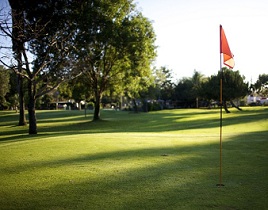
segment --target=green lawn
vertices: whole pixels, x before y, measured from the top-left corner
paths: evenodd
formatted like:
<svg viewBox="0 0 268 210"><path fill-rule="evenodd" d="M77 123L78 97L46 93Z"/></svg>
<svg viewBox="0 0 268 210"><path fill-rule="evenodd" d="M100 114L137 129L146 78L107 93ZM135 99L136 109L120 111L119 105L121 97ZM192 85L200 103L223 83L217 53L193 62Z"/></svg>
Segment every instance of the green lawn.
<svg viewBox="0 0 268 210"><path fill-rule="evenodd" d="M222 210L245 209L268 209L268 107L250 107L241 112L231 109L232 113L223 115L223 181L224 187L215 187L219 182L219 110L193 109L168 110L155 112L134 114L129 112L111 111L102 111L101 115L103 120L91 123L92 113L88 113L86 118L83 111L37 111L38 127L38 135L28 136L28 126L23 127L15 126L18 122L18 114L12 112L0 111L0 209L47 209L51 210L70 209L162 209L218 209Z"/></svg>

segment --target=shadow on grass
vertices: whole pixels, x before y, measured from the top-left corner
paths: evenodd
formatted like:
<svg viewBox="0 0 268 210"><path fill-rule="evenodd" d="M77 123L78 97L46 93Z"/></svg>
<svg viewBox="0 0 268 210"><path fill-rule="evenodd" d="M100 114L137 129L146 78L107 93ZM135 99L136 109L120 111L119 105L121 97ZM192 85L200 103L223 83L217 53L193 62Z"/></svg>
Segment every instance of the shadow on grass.
<svg viewBox="0 0 268 210"><path fill-rule="evenodd" d="M116 151L93 154L87 154L49 161L43 161L11 167L3 168L0 173L3 175L22 174L26 172L36 173L40 176L35 178L45 182L47 174L40 174L39 172L48 168L53 171L49 176L57 176L57 171L64 170L62 177L54 177L59 180L55 185L39 189L30 188L19 199L4 195L11 206L14 199L25 209L68 209L265 209L267 203L266 198L268 187L267 174L268 170L267 163L267 131L250 133L246 137L243 134L231 137L224 143L224 188L219 190L215 186L218 181L218 144L203 144L191 146L172 146L155 148L151 147L124 151ZM135 166L131 165L135 161Z"/></svg>
<svg viewBox="0 0 268 210"><path fill-rule="evenodd" d="M147 113L132 114L124 112L119 112L107 111L102 113L103 119L98 122L89 121L82 117L74 118L67 123L70 123L66 126L63 124L55 128L51 127L43 129L41 127L40 130L45 132L49 130L74 132L83 133L101 133L124 132L153 132L176 131L194 129L198 129L215 128L219 127L219 119L218 110L195 110L193 109L186 112L181 110L171 111L163 111ZM251 110L225 115L223 121L224 126L255 122L266 120L266 116L268 115L268 109L255 111ZM74 123L71 123L73 119ZM45 122L49 124L49 121Z"/></svg>
<svg viewBox="0 0 268 210"><path fill-rule="evenodd" d="M194 129L209 129L219 127L219 110L193 109L187 110L168 110L155 112L134 114L128 112L106 111L102 111L102 120L96 122L92 121L92 112L87 113L87 117L85 117L83 111L42 111L37 113L38 125L38 135L45 135L50 136L57 135L71 135L91 133L109 133L132 132L153 132L180 131ZM224 114L223 121L223 126L232 125L236 125L253 122L256 123L267 120L268 108L256 109L248 109L242 112L234 111L230 114ZM15 114L11 116L9 112L7 115L0 115L1 122L0 125L9 125L9 128L1 131L0 141L12 141L21 140L27 138L23 135L28 133L28 127L13 128L9 123L14 121ZM37 138L34 134L32 138Z"/></svg>
<svg viewBox="0 0 268 210"><path fill-rule="evenodd" d="M188 145L169 145L164 147L130 148L123 150L116 150L109 152L92 152L90 147L87 154L72 152L67 155L56 155L55 159L47 157L35 161L33 156L31 162L25 162L21 160L14 161L11 165L1 167L0 173L1 177L0 204L4 209L157 209L265 209L268 205L267 201L268 183L267 150L268 146L267 135L267 130L263 129L263 131L242 133L225 138L223 146L223 180L225 187L221 189L214 187L218 182L218 160L219 152L217 143ZM83 112L72 111L44 112L38 113L39 134L29 137L27 133L27 127L20 128L11 126L17 115L0 116L0 124L5 130L0 127L1 132L0 141L17 141L38 139L43 140L47 137L57 137L80 134L99 133L148 132L183 131L215 128L219 127L218 110L174 110L148 113L131 114L124 112L103 111L102 115L104 120L97 122L91 122L91 114L84 118ZM255 123L267 121L268 108L255 110L252 109L224 115L224 125L242 125L246 123ZM5 182L7 176L15 185ZM20 134L25 129L25 134ZM26 179L31 176L31 180Z"/></svg>

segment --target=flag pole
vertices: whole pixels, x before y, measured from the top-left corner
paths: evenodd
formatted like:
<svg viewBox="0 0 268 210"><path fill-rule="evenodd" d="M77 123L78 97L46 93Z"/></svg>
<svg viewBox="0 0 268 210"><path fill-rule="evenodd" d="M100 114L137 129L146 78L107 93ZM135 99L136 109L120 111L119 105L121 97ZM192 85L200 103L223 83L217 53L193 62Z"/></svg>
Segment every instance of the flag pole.
<svg viewBox="0 0 268 210"><path fill-rule="evenodd" d="M222 115L223 99L223 86L222 82L223 78L222 61L222 53L221 55L222 50L221 47L222 49L221 39L222 41L221 33L222 27L220 24L220 165L219 170L220 168L219 175L219 184L217 184L218 187L225 186L222 183Z"/></svg>
<svg viewBox="0 0 268 210"><path fill-rule="evenodd" d="M233 70L234 64L233 54L232 54L223 29L221 24L220 27L220 171L219 184L216 185L220 187L225 185L223 184L222 183L222 109L224 104L223 99L223 77L222 60L222 56L223 58L223 64L227 66Z"/></svg>

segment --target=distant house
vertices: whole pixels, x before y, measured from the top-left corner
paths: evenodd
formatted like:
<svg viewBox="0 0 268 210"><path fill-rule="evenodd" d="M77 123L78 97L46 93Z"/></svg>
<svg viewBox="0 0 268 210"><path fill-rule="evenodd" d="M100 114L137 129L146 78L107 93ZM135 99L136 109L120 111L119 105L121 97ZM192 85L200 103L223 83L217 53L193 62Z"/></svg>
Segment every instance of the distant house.
<svg viewBox="0 0 268 210"><path fill-rule="evenodd" d="M268 98L256 96L250 95L247 97L247 104L250 105L268 105Z"/></svg>
<svg viewBox="0 0 268 210"><path fill-rule="evenodd" d="M247 98L247 103L248 105L255 104L256 106L258 98L257 96L249 95Z"/></svg>

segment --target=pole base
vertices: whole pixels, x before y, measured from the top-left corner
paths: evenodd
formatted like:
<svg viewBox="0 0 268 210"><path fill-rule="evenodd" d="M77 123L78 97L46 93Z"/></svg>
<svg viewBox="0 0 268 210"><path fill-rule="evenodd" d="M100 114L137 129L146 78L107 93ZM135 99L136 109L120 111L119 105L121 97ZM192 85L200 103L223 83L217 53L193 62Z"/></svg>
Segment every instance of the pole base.
<svg viewBox="0 0 268 210"><path fill-rule="evenodd" d="M222 187L226 185L223 184L216 184L217 187Z"/></svg>

